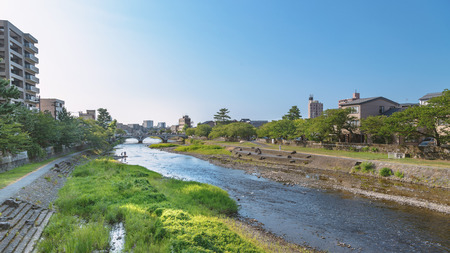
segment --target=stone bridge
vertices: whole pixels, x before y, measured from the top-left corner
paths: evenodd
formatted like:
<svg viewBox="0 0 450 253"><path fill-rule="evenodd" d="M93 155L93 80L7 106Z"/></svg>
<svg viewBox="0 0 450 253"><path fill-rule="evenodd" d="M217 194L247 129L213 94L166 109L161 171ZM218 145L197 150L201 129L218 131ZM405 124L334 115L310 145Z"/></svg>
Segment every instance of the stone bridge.
<svg viewBox="0 0 450 253"><path fill-rule="evenodd" d="M126 138L133 138L138 140L138 143L143 143L143 140L148 137L156 137L161 139L163 143L167 143L169 139L176 138L181 138L186 139L188 136L184 134L172 134L168 133L160 134L152 134L136 133L132 133L134 134L121 135L121 137Z"/></svg>

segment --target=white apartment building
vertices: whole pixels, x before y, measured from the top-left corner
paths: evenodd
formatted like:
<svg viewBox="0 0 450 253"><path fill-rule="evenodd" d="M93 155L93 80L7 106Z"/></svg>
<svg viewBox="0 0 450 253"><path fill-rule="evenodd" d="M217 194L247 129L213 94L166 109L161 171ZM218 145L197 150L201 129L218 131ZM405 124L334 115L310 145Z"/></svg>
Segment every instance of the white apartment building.
<svg viewBox="0 0 450 253"><path fill-rule="evenodd" d="M24 33L7 20L0 20L0 58L2 59L0 62L0 78L11 80L9 84L17 87L21 93L19 98L12 101L15 102L24 104L28 109L38 110L39 94L40 90L36 87L40 80L35 76L39 73L39 69L35 65L39 63L39 59L35 56L38 54L38 48L34 45L38 43L38 40L28 33Z"/></svg>

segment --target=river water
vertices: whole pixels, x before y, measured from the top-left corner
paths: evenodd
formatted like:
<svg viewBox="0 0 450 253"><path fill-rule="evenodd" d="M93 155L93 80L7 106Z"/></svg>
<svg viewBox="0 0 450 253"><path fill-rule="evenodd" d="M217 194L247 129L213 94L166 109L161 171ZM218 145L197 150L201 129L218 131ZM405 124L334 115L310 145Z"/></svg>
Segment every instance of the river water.
<svg viewBox="0 0 450 253"><path fill-rule="evenodd" d="M404 206L391 202L374 200L339 191L334 190L300 186L287 186L280 183L248 174L241 170L224 168L190 156L175 154L148 148L147 144L160 142L154 139L146 139L143 144L138 144L132 138L123 144L116 147L116 154L126 151L128 156L126 163L140 165L168 177L201 182L215 185L227 191L240 205L239 214L244 217L255 219L262 223L264 228L290 242L302 245L306 244L319 249L334 252L450 252L450 216L448 215L413 207Z"/></svg>

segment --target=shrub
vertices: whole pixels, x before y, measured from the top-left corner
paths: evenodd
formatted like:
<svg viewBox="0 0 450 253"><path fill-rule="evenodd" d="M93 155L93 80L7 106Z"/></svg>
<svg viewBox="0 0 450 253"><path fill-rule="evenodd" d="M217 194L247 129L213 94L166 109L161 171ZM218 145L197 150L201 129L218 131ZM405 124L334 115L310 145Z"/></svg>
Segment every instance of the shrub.
<svg viewBox="0 0 450 253"><path fill-rule="evenodd" d="M375 171L374 170L374 164L370 162L362 162L360 166L362 172L366 173L371 172Z"/></svg>
<svg viewBox="0 0 450 253"><path fill-rule="evenodd" d="M379 173L380 173L380 175L384 177L388 177L392 175L393 175L393 173L391 169L386 167L385 167L381 169Z"/></svg>
<svg viewBox="0 0 450 253"><path fill-rule="evenodd" d="M396 171L395 174L395 176L399 178L403 178L404 177L404 173L400 171Z"/></svg>
<svg viewBox="0 0 450 253"><path fill-rule="evenodd" d="M373 152L378 152L379 151L377 147L372 147L371 150Z"/></svg>
<svg viewBox="0 0 450 253"><path fill-rule="evenodd" d="M28 148L27 151L29 158L33 160L35 159L39 159L43 158L47 155L45 150L37 144L36 143L32 143Z"/></svg>
<svg viewBox="0 0 450 253"><path fill-rule="evenodd" d="M369 152L369 147L365 146L367 147L364 147L360 150L364 152Z"/></svg>

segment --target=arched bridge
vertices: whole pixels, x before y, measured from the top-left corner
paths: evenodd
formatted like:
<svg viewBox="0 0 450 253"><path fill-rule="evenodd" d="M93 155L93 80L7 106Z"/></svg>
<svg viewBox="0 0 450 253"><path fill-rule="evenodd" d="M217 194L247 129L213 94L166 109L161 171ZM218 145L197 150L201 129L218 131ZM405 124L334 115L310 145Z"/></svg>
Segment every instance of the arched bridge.
<svg viewBox="0 0 450 253"><path fill-rule="evenodd" d="M169 139L176 138L181 138L186 139L188 136L184 134L172 134L168 133L162 134L147 134L139 133L135 133L133 134L121 135L121 137L126 138L133 138L138 140L138 143L143 143L143 140L148 137L157 137L161 139L163 143L167 143Z"/></svg>

